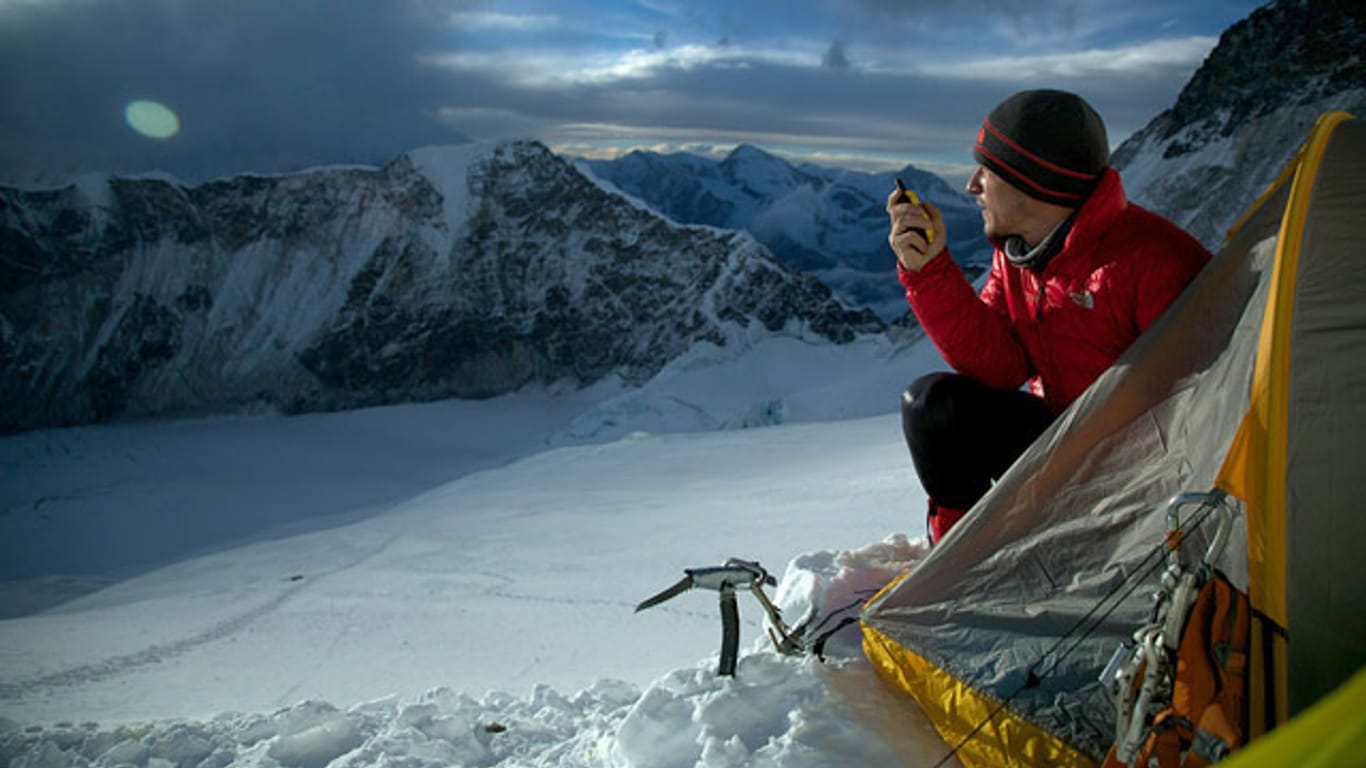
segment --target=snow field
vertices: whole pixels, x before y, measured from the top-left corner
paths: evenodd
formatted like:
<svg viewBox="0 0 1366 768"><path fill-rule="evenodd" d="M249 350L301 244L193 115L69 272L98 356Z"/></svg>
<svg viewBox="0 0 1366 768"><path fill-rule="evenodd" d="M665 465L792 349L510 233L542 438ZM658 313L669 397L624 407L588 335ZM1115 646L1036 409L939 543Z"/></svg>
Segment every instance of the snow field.
<svg viewBox="0 0 1366 768"><path fill-rule="evenodd" d="M772 594L791 626L812 614L828 628L924 553L923 502L892 411L904 383L937 361L932 349L871 338L840 347L781 337L737 339L725 349L699 347L641 389L627 391L609 382L587 392L531 392L479 403L446 402L287 418L269 415L47 431L0 439L3 490L8 620L0 621L0 763L12 766L489 766L723 766L924 765L946 749L910 703L884 689L861 654L857 626L846 626L826 647L828 662L779 656L766 638L761 606L741 593L742 653L736 678L717 678L720 623L715 593L693 591L637 615L635 605L695 566L715 565L732 556L758 560L783 580ZM34 614L19 605L62 583L104 588Z"/></svg>

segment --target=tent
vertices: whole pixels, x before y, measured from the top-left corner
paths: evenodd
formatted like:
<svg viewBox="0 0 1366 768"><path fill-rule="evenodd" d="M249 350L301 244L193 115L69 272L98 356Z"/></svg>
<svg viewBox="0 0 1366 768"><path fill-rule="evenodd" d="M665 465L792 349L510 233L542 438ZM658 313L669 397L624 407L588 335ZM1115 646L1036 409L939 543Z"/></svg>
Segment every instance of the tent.
<svg viewBox="0 0 1366 768"><path fill-rule="evenodd" d="M1254 615L1249 703L1253 737L1313 704L1366 664L1366 583L1354 568L1366 548L1366 367L1366 160L1366 124L1342 112L1323 116L1281 176L1230 232L1223 248L1171 309L1074 403L928 556L869 602L861 613L865 652L884 678L914 697L965 766L1095 765L1115 738L1115 704L1099 677L1118 646L1148 619L1163 560L1167 502L1180 493L1222 490L1238 512L1233 532L1215 565L1250 596ZM1211 523L1190 531L1184 547L1199 554L1213 535Z"/></svg>
<svg viewBox="0 0 1366 768"><path fill-rule="evenodd" d="M1251 744L1222 764L1228 768L1335 768L1362 763L1362 748L1366 741L1366 669L1355 674L1349 681L1280 728Z"/></svg>

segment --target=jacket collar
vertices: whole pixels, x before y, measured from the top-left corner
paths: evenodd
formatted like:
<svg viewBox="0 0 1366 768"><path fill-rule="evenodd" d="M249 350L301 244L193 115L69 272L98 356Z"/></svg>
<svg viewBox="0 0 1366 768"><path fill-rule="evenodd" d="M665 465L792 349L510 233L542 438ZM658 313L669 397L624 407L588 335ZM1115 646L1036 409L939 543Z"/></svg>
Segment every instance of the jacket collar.
<svg viewBox="0 0 1366 768"><path fill-rule="evenodd" d="M1108 167L1104 172L1096 187L1088 197L1076 214L1076 221L1068 239L1067 248L1081 246L1083 242L1093 245L1100 237L1120 216L1129 205L1119 174L1113 167Z"/></svg>
<svg viewBox="0 0 1366 768"><path fill-rule="evenodd" d="M1062 248L1049 263L1066 260L1074 254L1092 251L1104 234L1128 207L1128 202L1118 171L1108 166L1096 186L1073 217L1072 224ZM1004 243L998 240L991 240L995 248L1003 253Z"/></svg>

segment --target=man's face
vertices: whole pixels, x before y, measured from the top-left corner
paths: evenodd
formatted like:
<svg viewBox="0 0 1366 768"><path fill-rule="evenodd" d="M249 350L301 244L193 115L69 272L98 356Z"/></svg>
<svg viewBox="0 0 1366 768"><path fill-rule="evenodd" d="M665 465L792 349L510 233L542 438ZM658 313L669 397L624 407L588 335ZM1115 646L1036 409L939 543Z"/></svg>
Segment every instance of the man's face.
<svg viewBox="0 0 1366 768"><path fill-rule="evenodd" d="M984 233L988 239L1003 240L1012 235L1026 236L1025 227L1029 217L1031 198L1005 182L996 174L983 166L979 165L969 179L965 188L968 194L973 195L982 211Z"/></svg>

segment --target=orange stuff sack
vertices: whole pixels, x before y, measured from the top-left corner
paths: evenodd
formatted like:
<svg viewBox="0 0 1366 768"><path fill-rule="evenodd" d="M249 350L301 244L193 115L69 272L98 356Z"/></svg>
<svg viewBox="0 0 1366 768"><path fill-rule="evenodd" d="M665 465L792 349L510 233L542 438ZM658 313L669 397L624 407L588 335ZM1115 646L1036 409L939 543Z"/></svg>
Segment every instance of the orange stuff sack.
<svg viewBox="0 0 1366 768"><path fill-rule="evenodd" d="M1215 574L1201 589L1187 619L1179 646L1171 703L1154 717L1150 730L1132 765L1148 766L1153 757L1161 768L1196 768L1216 763L1243 743L1246 736L1246 701L1250 624L1250 608L1247 596L1232 586L1221 574ZM1103 768L1122 768L1113 746L1103 764Z"/></svg>

